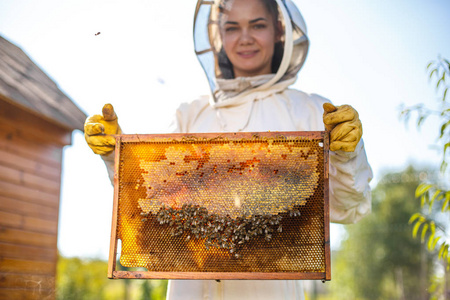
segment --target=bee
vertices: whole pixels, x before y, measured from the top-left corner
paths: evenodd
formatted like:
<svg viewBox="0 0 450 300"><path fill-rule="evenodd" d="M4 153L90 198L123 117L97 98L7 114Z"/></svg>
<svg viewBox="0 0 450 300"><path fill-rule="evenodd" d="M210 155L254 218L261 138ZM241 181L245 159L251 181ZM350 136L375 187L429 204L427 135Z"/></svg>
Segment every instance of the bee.
<svg viewBox="0 0 450 300"><path fill-rule="evenodd" d="M301 215L300 211L296 209L293 209L295 210L291 210L289 213L289 216L292 217L296 217Z"/></svg>
<svg viewBox="0 0 450 300"><path fill-rule="evenodd" d="M198 205L190 204L183 204L181 208L166 207L162 205L155 218L161 225L166 224L171 227L170 235L174 237L184 235L185 242L195 239L205 239L204 247L207 251L212 247L224 249L237 259L242 255L237 253L242 245L259 236L261 236L265 241L270 242L273 238L273 232L282 232L280 221L283 218L279 215L265 215L241 216L234 219L228 215L224 216L216 214L210 214L206 208ZM290 210L291 216L295 216L300 215L299 210ZM149 213L142 212L141 215L145 220Z"/></svg>

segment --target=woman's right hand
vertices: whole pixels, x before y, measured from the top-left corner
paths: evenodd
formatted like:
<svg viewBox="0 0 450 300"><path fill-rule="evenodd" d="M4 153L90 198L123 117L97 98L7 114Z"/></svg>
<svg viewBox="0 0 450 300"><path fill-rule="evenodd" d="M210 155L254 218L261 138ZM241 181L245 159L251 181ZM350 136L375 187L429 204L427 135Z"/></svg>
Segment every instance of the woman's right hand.
<svg viewBox="0 0 450 300"><path fill-rule="evenodd" d="M94 153L102 155L106 155L111 153L115 148L116 141L114 136L122 133L121 129L118 123L118 119L111 104L105 104L102 110L102 115L94 115L87 118L84 125L84 133L87 144L92 149Z"/></svg>

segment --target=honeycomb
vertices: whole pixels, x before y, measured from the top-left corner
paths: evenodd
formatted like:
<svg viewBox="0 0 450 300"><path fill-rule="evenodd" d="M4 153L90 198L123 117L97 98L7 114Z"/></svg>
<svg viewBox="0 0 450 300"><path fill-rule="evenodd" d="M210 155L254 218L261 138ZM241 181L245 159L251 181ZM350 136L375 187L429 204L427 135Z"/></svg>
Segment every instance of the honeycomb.
<svg viewBox="0 0 450 300"><path fill-rule="evenodd" d="M117 138L115 198L117 219L113 226L114 239L121 241L120 262L122 266L146 268L150 272L170 272L301 273L321 273L326 271L328 216L326 212L328 206L323 187L328 177L324 167L328 150L324 146L323 133L288 132L284 133L223 134L123 135Z"/></svg>

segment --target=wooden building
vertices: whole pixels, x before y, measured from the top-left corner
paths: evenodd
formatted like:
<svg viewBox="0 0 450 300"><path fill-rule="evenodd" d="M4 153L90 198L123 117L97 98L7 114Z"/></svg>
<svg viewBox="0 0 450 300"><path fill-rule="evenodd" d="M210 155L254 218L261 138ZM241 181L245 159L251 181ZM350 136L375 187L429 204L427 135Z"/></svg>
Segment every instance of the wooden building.
<svg viewBox="0 0 450 300"><path fill-rule="evenodd" d="M71 144L73 130L83 130L83 124L86 116L58 87L23 51L0 36L0 299L55 299L55 282L57 258L57 237L61 182L61 170L64 146Z"/></svg>

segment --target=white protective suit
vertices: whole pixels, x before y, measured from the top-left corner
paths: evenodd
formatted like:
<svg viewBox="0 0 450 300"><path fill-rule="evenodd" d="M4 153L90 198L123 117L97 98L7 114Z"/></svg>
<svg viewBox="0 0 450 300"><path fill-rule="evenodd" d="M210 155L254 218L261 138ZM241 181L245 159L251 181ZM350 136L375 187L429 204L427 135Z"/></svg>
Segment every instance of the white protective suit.
<svg viewBox="0 0 450 300"><path fill-rule="evenodd" d="M217 16L217 7L210 2L205 4L200 0L197 6L194 27L195 50L208 78L212 93L212 97L204 97L190 103L181 105L176 113L175 132L184 133L207 132L236 132L240 131L253 132L276 131L324 131L322 104L330 101L318 95L310 95L288 87L295 82L297 74L305 60L309 44L303 19L295 5L289 0L276 0L285 32L283 58L276 74L264 75L248 78L224 79L226 70L218 68L217 55L221 47L221 43L216 25ZM356 222L371 211L371 193L369 183L372 177L372 172L367 160L362 139L354 152L330 151L330 216L332 222L343 223L352 223ZM213 299L238 300L242 299L251 300L304 299L302 281L290 280L223 280L219 282L212 280L170 280L168 289L167 300Z"/></svg>
<svg viewBox="0 0 450 300"><path fill-rule="evenodd" d="M174 132L183 133L208 132L236 132L240 131L253 132L276 131L324 131L322 104L330 101L316 94L308 94L288 87L295 82L298 72L305 61L309 45L305 24L299 11L290 0L276 0L279 8L279 16L284 28L282 60L276 73L246 78L226 79L226 67L219 68L220 62L219 53L222 46L217 26L217 1L205 1L199 0L195 15L194 30L195 50L208 78L211 88L211 96L203 97L190 103L181 105L177 111ZM332 222L341 223L355 223L371 211L371 193L369 183L372 177L372 172L367 160L362 139L354 152L330 151L330 217ZM219 282L214 280L170 280L167 293L167 300L216 300L220 299L231 300L271 300L304 299L302 282L297 280L223 280ZM103 156L112 177L113 173L113 155Z"/></svg>

